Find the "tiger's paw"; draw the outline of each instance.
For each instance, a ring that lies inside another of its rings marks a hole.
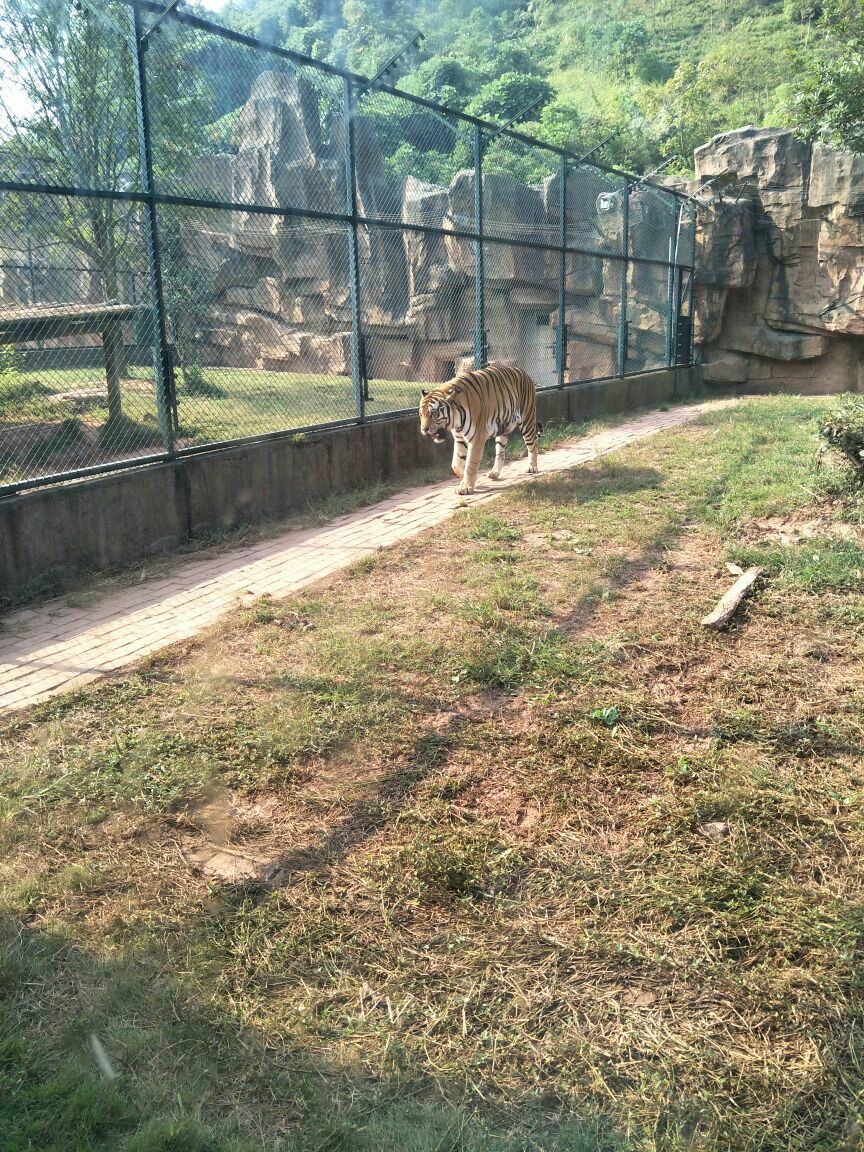
[[[474,488],[467,485],[468,484],[462,483],[457,489],[457,494],[461,496],[469,495],[474,494]]]
[[[500,473],[494,470],[487,473],[489,480],[496,481],[500,479]]]
[[[539,470],[537,466],[532,466],[530,464],[527,470],[527,474],[537,474]]]

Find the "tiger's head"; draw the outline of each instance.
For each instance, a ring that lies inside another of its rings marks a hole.
[[[451,426],[452,416],[452,400],[458,390],[458,385],[452,382],[432,390],[422,390],[422,397],[419,409],[421,435],[430,437],[435,443],[445,443],[445,431]]]

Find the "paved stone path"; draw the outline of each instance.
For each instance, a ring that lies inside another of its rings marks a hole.
[[[266,542],[203,559],[182,560],[173,574],[118,592],[112,592],[77,608],[63,598],[0,618],[0,713],[21,709],[124,668],[166,646],[197,634],[239,603],[246,603],[266,593],[276,598],[285,597],[384,547],[414,536],[451,516],[458,506],[486,503],[508,487],[533,479],[526,476],[524,460],[509,462],[497,484],[481,474],[478,493],[471,497],[458,497],[454,478],[431,486],[403,491],[371,507],[333,520],[321,528],[290,531]],[[656,411],[540,455],[541,475],[566,470],[662,430],[681,425],[730,402],[716,401]]]

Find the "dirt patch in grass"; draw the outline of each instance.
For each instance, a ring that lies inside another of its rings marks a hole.
[[[754,544],[779,543],[785,547],[814,539],[831,538],[864,543],[864,529],[859,523],[849,523],[836,520],[837,510],[828,505],[822,513],[814,515],[812,509],[798,509],[789,515],[768,517],[751,521],[742,534],[742,539]]]

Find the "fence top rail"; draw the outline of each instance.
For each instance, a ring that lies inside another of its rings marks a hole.
[[[379,82],[374,88],[443,116],[507,137],[529,146],[543,150],[583,168],[592,168],[628,182],[638,182],[640,187],[649,187],[676,199],[686,201],[690,199],[685,193],[641,176],[593,161],[589,164],[580,161],[580,157],[571,151],[544,142],[512,128],[504,128],[462,111],[448,108],[426,99]],[[124,0],[128,5],[139,5],[141,9],[159,17],[167,17],[173,21],[269,54],[301,66],[312,68],[324,73],[341,78],[361,87],[369,86],[369,78],[287,48],[282,47],[205,19],[193,13],[148,0]]]

